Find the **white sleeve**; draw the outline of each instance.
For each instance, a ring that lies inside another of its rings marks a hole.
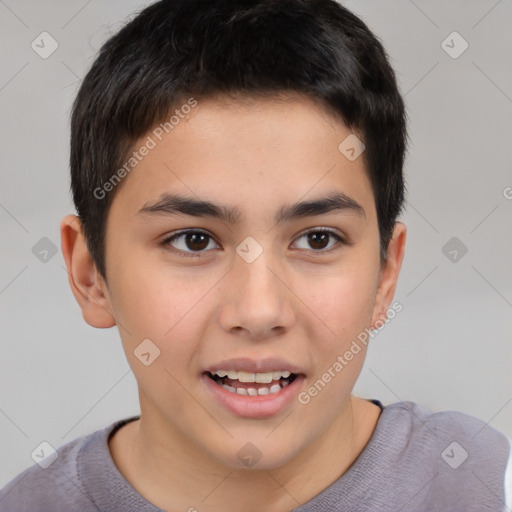
[[[505,508],[503,512],[512,512],[512,439],[508,439],[510,446],[509,457],[507,465],[505,472],[504,484],[505,490]]]

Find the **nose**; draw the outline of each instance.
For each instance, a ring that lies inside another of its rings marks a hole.
[[[262,339],[282,334],[289,330],[295,318],[295,313],[293,307],[293,296],[286,282],[286,277],[275,262],[268,255],[266,250],[259,257],[250,263],[237,256],[233,268],[229,274],[229,282],[225,289],[225,293],[220,313],[220,322],[224,330],[231,333],[242,332],[249,338]]]

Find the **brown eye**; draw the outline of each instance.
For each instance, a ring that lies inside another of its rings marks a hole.
[[[199,256],[206,251],[210,244],[213,240],[211,236],[204,232],[200,231],[191,231],[184,231],[171,236],[162,242],[162,246],[170,246],[183,256]]]
[[[202,233],[197,233],[191,232],[193,233],[187,233],[183,236],[185,236],[185,243],[187,247],[194,251],[205,249],[208,245],[208,236]]]
[[[346,242],[337,233],[331,230],[327,229],[316,229],[303,234],[297,240],[306,239],[308,247],[298,247],[301,249],[312,249],[317,252],[329,252],[333,246],[337,245],[336,243],[329,245],[332,239],[339,244]]]
[[[329,241],[330,235],[324,232],[315,232],[307,234],[308,242],[313,249],[323,249],[327,246]]]

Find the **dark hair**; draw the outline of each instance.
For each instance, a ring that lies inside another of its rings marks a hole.
[[[384,261],[396,219],[401,212],[404,198],[403,166],[406,148],[406,117],[403,100],[398,90],[395,75],[382,44],[359,18],[333,0],[162,0],[148,6],[103,45],[98,56],[83,81],[74,103],[71,120],[71,189],[89,251],[100,274],[106,279],[105,256],[106,217],[117,187],[107,194],[98,193],[124,163],[135,141],[168,118],[173,108],[185,102],[185,97],[206,98],[222,94],[261,97],[286,92],[297,92],[322,103],[330,115],[344,122],[348,128],[358,133],[365,145],[364,159],[374,194],[380,234],[380,255]]]

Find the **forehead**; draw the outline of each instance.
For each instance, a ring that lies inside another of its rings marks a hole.
[[[338,148],[352,133],[340,120],[330,115],[322,104],[297,94],[277,97],[232,99],[225,96],[209,99],[198,99],[192,109],[176,107],[168,120],[156,125],[133,145],[133,151],[138,152],[139,158],[117,192],[113,206],[122,202],[123,208],[130,207],[134,213],[166,193],[178,193],[206,200],[213,198],[224,204],[239,205],[240,209],[270,206],[275,209],[275,201],[293,203],[302,198],[310,198],[335,191],[340,192],[360,203],[366,203],[365,211],[374,200],[365,168],[364,154],[351,161]],[[143,146],[150,147],[141,159],[140,154]]]

